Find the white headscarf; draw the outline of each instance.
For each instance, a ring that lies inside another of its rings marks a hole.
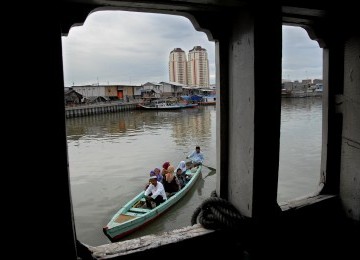
[[[186,170],[186,165],[185,161],[181,161],[177,167],[178,168],[180,168],[182,172],[186,171],[187,169]]]

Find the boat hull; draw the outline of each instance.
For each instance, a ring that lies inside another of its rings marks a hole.
[[[161,106],[148,106],[139,104],[139,108],[141,109],[152,110],[174,110],[181,109],[182,107],[177,105]]]

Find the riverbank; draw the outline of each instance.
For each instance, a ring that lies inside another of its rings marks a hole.
[[[104,103],[88,105],[83,105],[71,107],[67,107],[65,108],[65,112],[66,118],[70,118],[87,116],[92,115],[110,113],[124,111],[133,110],[137,108],[137,103],[130,103],[116,102],[117,101],[109,103]]]

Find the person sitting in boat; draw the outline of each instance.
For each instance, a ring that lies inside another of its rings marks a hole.
[[[151,176],[155,176],[157,177],[157,181],[162,183],[163,177],[161,174],[160,169],[158,168],[153,169],[155,170],[150,171],[150,178]],[[150,183],[149,181],[145,187],[145,191],[147,188],[150,184]]]
[[[180,168],[182,173],[185,174],[187,169],[187,167],[185,161],[180,161],[179,165],[177,167],[178,170]]]
[[[170,166],[170,162],[164,162],[162,166],[163,167],[161,173],[164,178],[166,174],[169,166]]]
[[[177,168],[176,172],[176,176],[179,181],[180,185],[180,186],[182,189],[185,185],[187,181],[186,178],[186,170],[184,173],[181,168]]]
[[[176,176],[175,171],[174,173],[175,169],[172,165],[170,165],[165,175],[165,177],[163,181],[164,187],[166,192],[170,194],[174,193],[180,190],[181,188],[179,181]]]
[[[195,167],[202,164],[204,160],[204,156],[202,152],[200,150],[200,146],[196,146],[195,150],[186,157],[186,158],[191,160],[193,167]]]
[[[167,198],[167,196],[164,187],[162,183],[157,181],[157,177],[155,176],[151,176],[149,180],[150,181],[150,185],[148,187],[145,191],[144,194],[146,200],[146,204],[148,208],[152,209],[152,202],[155,202],[156,206],[157,206],[164,202]]]
[[[157,177],[157,181],[162,183],[163,179],[163,175],[161,174],[161,170],[159,168],[155,168],[153,171],[154,175],[155,176]]]

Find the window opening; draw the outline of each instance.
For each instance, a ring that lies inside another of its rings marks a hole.
[[[282,81],[280,152],[278,192],[278,202],[283,202],[302,197],[313,193],[317,191],[320,178],[320,171],[322,126],[322,51],[317,42],[310,39],[306,31],[299,27],[283,26],[283,55],[282,66],[283,68]]]
[[[171,51],[180,47],[185,53],[184,58],[189,59],[188,53],[201,54],[208,58],[203,69],[208,67],[209,75],[199,76],[189,73],[194,82],[205,82],[207,91],[201,92],[199,86],[184,86],[182,94],[192,93],[209,97],[215,92],[215,44],[209,41],[204,33],[196,31],[186,17],[157,14],[117,11],[98,11],[90,14],[82,26],[71,28],[69,35],[62,37],[66,109],[69,116],[66,120],[70,177],[76,232],[78,240],[88,245],[95,246],[110,243],[102,229],[111,219],[117,211],[144,188],[149,179],[149,173],[157,167],[161,169],[163,163],[169,161],[175,168],[198,144],[205,155],[205,161],[201,176],[185,196],[163,215],[144,227],[128,236],[124,237],[121,241],[149,234],[164,232],[190,225],[191,216],[195,209],[215,188],[216,177],[214,170],[216,163],[216,110],[214,102],[208,105],[174,111],[146,111],[129,108],[124,111],[102,111],[114,106],[131,105],[140,101],[142,97],[149,95],[166,97],[179,96],[176,85],[170,85],[169,64]],[[184,68],[190,67],[194,72],[197,67],[190,64],[183,64]],[[185,77],[189,71],[185,71],[181,76]]]

